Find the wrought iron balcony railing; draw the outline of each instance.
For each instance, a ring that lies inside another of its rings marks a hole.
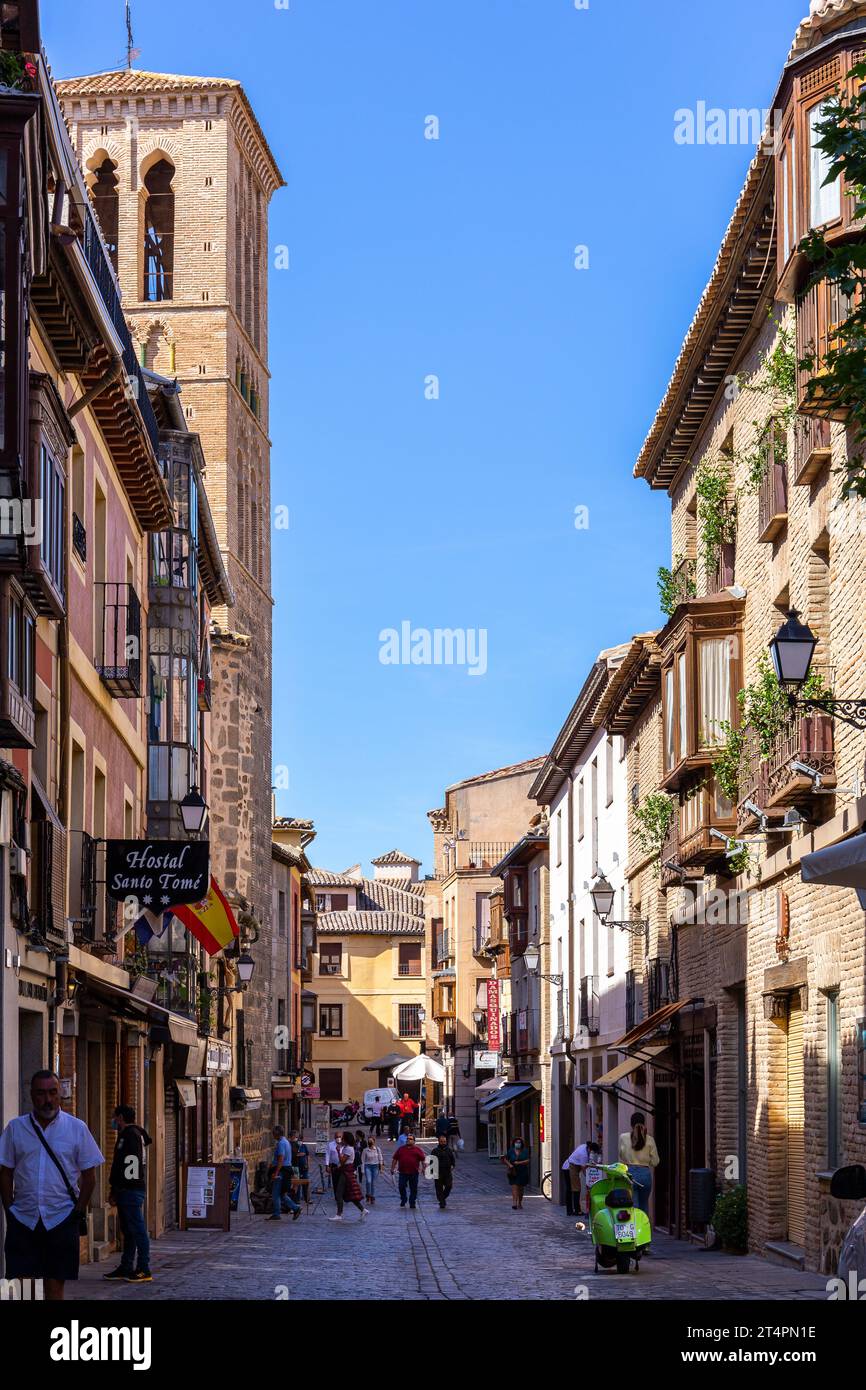
[[[741,765],[739,789],[740,799],[737,810],[737,831],[742,833],[755,827],[758,819],[753,808],[744,805],[748,800],[763,813],[800,803],[816,790],[831,790],[836,784],[834,741],[834,721],[830,714],[814,711],[807,714],[793,713],[777,735],[767,756],[763,755],[757,738],[753,733],[748,735]],[[811,777],[804,768],[813,769]]]
[[[95,660],[94,664],[105,686],[115,698],[138,698],[141,694],[142,655],[141,650],[141,609],[138,597],[133,587],[129,583],[97,582],[95,586],[97,606],[97,626]]]

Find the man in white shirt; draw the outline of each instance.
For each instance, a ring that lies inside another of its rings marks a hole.
[[[85,1123],[61,1109],[59,1077],[49,1071],[38,1071],[31,1081],[32,1112],[12,1119],[0,1136],[0,1195],[6,1215],[6,1277],[12,1279],[43,1279],[48,1300],[63,1300],[65,1281],[78,1278],[80,1217],[86,1210],[95,1185],[96,1167],[106,1161]]]
[[[567,1215],[580,1215],[580,1197],[583,1176],[586,1168],[601,1161],[601,1151],[599,1145],[593,1141],[588,1141],[577,1146],[562,1164],[562,1171],[567,1174],[566,1201]]]

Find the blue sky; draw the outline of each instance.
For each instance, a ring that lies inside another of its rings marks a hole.
[[[293,0],[278,10],[272,0],[138,1],[133,7],[140,68],[241,78],[288,182],[271,204],[271,244],[289,246],[291,269],[270,271],[272,503],[290,507],[290,528],[273,532],[274,644],[274,762],[289,772],[278,810],[316,820],[315,862],[339,869],[399,845],[431,866],[427,813],[454,780],[547,752],[598,651],[659,623],[656,568],[669,561],[668,500],[632,478],[632,468],[715,257],[753,151],[743,146],[680,146],[673,139],[674,111],[703,102],[722,107],[767,107],[806,0],[593,0],[580,12],[571,0]],[[89,0],[86,13],[62,0],[42,0],[45,43],[57,77],[119,66],[126,52],[122,0]],[[488,669],[482,677],[457,667],[381,665],[379,633],[406,620],[415,627],[487,629]],[[576,245],[589,248],[589,269],[574,269]],[[425,400],[425,378],[439,377],[439,400]],[[428,116],[439,118],[439,140],[424,139]],[[576,507],[589,508],[589,529],[575,529]]]

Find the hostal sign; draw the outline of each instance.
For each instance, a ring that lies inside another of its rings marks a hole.
[[[143,907],[155,912],[176,905],[198,903],[206,897],[210,888],[209,865],[209,841],[147,841],[107,840],[106,845],[106,891],[111,898],[122,901],[131,897],[137,898]]]

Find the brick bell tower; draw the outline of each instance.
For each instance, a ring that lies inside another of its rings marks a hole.
[[[270,582],[270,466],[267,286],[269,202],[284,181],[245,93],[238,81],[123,70],[58,82],[58,92],[122,288],[124,308],[144,366],[177,380],[189,428],[200,435],[207,465],[206,485],[223,556],[236,598],[235,607],[213,613],[218,628],[213,645],[212,769],[206,794],[210,809],[213,866],[230,900],[247,899],[262,926],[263,946],[269,939],[271,905],[272,605]],[[254,1123],[257,1134],[268,1128],[272,1043],[267,1006],[267,973],[263,952],[253,984],[244,996],[245,1081],[262,1087],[264,1105]],[[242,1128],[243,1148],[254,1158],[258,1146],[246,1121]]]

